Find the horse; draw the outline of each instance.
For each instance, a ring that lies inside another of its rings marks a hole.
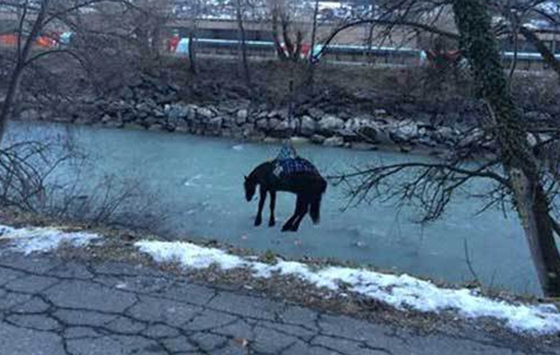
[[[260,196],[257,215],[254,222],[255,227],[262,225],[262,212],[268,193],[270,196],[270,212],[269,227],[275,226],[275,215],[276,193],[280,191],[293,193],[297,195],[296,207],[294,213],[285,223],[282,228],[282,232],[297,232],[300,224],[303,219],[308,212],[314,224],[320,223],[320,208],[322,196],[326,192],[327,182],[313,166],[313,171],[297,172],[292,173],[286,176],[277,176],[274,170],[278,168],[277,161],[269,161],[259,165],[247,176],[245,176],[244,187],[246,200],[250,202],[255,194],[258,185]],[[301,158],[297,158],[304,161],[312,166],[309,162]]]

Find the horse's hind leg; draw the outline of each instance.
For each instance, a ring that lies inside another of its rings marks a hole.
[[[297,218],[295,220],[292,225],[291,231],[293,232],[297,232],[299,228],[301,222],[305,216],[308,212],[310,203],[309,204],[309,199],[303,199],[303,201],[301,209],[298,214]]]
[[[288,231],[292,231],[293,227],[293,224],[298,217],[302,210],[304,206],[303,205],[303,198],[298,195],[296,203],[296,205],[294,213],[285,223],[282,228],[282,232]]]
[[[276,192],[274,191],[270,191],[270,212],[269,227],[273,227],[275,224],[275,212],[276,196]]]

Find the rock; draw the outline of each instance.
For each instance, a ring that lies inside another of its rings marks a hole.
[[[88,125],[86,124],[91,124],[92,122],[89,118],[85,117],[80,117],[73,122],[76,124],[83,124]]]
[[[132,122],[136,120],[136,117],[133,111],[127,111],[122,114],[122,121],[125,122]]]
[[[232,127],[235,126],[236,123],[235,118],[229,115],[225,115],[227,116],[221,116],[222,120],[222,127],[227,129]]]
[[[322,110],[315,108],[310,108],[308,111],[309,115],[313,118],[318,121],[322,119],[325,114]]]
[[[134,97],[134,93],[130,87],[126,86],[122,88],[121,87],[119,94],[119,95],[123,100],[128,101],[132,100]]]
[[[109,128],[121,128],[123,127],[123,123],[122,122],[114,121],[108,121],[102,126]]]
[[[208,123],[207,130],[213,135],[221,135],[221,134],[223,119],[222,117],[216,117],[211,119],[210,119]]]
[[[458,139],[458,132],[456,132],[453,128],[446,126],[442,126],[444,127],[439,127],[436,132],[436,136],[439,142],[446,143],[453,143],[457,141]]]
[[[343,137],[344,141],[347,142],[356,142],[361,140],[359,136],[355,131],[347,129],[341,129],[336,132],[337,135]]]
[[[331,135],[335,132],[343,128],[345,123],[343,120],[337,117],[331,115],[327,115],[322,118],[319,122],[319,129],[321,133],[331,134]]]
[[[275,131],[279,130],[280,126],[282,123],[283,122],[278,119],[274,118],[268,120],[268,128],[273,131]]]
[[[323,144],[324,146],[335,147],[340,147],[344,145],[344,140],[342,137],[338,136],[333,136],[335,137],[331,137],[324,140]]]
[[[284,120],[288,118],[288,110],[287,108],[283,108],[285,109],[275,110],[271,111],[268,115],[268,118],[277,118],[281,120]]]
[[[399,147],[400,151],[400,152],[405,153],[409,153],[414,149],[410,146],[408,146],[404,145],[406,146],[401,146]]]
[[[311,143],[309,138],[296,136],[297,137],[292,137],[290,140],[292,144],[297,145],[302,145]]]
[[[191,107],[180,104],[174,104],[170,105],[165,105],[164,108],[164,113],[171,119],[183,119],[188,117],[193,114],[191,113],[193,109]]]
[[[347,120],[344,126],[345,129],[356,131],[364,127],[374,127],[376,124],[373,117],[369,115],[364,115],[356,117]]]
[[[154,116],[149,116],[144,120],[145,124],[150,125],[151,125],[162,122],[163,121],[159,119]]]
[[[405,120],[398,123],[397,127],[392,127],[391,132],[394,138],[399,142],[403,141],[407,142],[418,136],[418,127],[415,122],[409,120]]]
[[[358,134],[359,135],[361,139],[371,142],[377,142],[379,137],[378,130],[376,129],[371,126],[363,126],[357,130]]]
[[[541,113],[537,111],[529,111],[524,114],[524,117],[526,120],[533,121],[539,120],[540,116],[541,118]]]
[[[264,140],[266,138],[266,134],[263,132],[258,131],[254,131],[246,138],[249,140],[255,142],[260,142]]]
[[[164,118],[166,116],[164,112],[163,111],[159,109],[155,109],[153,112],[154,116],[158,118]]]
[[[216,115],[215,114],[211,109],[202,107],[198,107],[196,110],[196,115],[198,120],[199,119],[206,120],[214,117]]]
[[[268,130],[269,128],[269,121],[266,119],[261,119],[256,122],[256,128],[259,130]]]
[[[242,125],[246,123],[247,122],[248,114],[248,110],[246,109],[242,109],[237,112],[237,116],[236,121],[238,125]]]
[[[169,122],[168,121],[168,126],[173,127],[176,131],[186,133],[190,131],[190,128],[187,122],[183,120],[178,120],[177,122],[176,120],[176,125],[174,125]]]
[[[384,109],[375,109],[374,111],[374,115],[377,117],[386,117],[388,116],[388,112]]]
[[[30,109],[22,112],[21,113],[19,117],[21,120],[28,121],[34,121],[39,119],[40,117],[40,115],[38,111],[34,109]]]
[[[373,144],[360,142],[356,142],[351,144],[351,148],[355,150],[369,151],[373,150],[377,150],[377,146]]]
[[[311,136],[311,142],[315,144],[323,144],[323,143],[326,139],[327,138],[323,136],[318,134],[314,134],[316,135]]]
[[[275,136],[284,138],[290,135],[290,133],[294,131],[294,125],[295,125],[293,121],[291,128],[290,123],[286,120],[284,120],[273,126],[271,124],[270,131]],[[272,119],[271,121],[275,120],[276,119]]]
[[[104,123],[108,122],[112,120],[112,117],[107,114],[106,114],[102,117],[101,122]]]
[[[144,102],[137,104],[135,107],[136,110],[142,113],[151,113],[152,109],[151,108],[147,102]]]
[[[459,142],[459,147],[462,148],[466,148],[474,145],[478,145],[481,141],[485,134],[484,130],[480,128],[475,128],[470,133],[462,138]]]
[[[308,116],[303,116],[300,120],[300,126],[301,130],[300,133],[304,136],[309,137],[316,133],[318,126],[317,122],[310,117]]]
[[[272,137],[267,137],[263,139],[263,143],[272,144],[277,144],[281,143],[281,139],[276,138]]]
[[[144,130],[145,128],[145,127],[139,124],[135,123],[125,123],[123,127],[124,129],[135,130]]]

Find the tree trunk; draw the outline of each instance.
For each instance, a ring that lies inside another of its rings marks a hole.
[[[289,20],[286,14],[284,12],[281,16],[282,33],[286,50],[288,57],[293,59],[294,51],[294,46],[290,37],[289,32]]]
[[[191,73],[196,75],[198,70],[197,71],[196,51],[196,47],[195,40],[196,42],[196,37],[195,33],[196,29],[193,29],[189,34],[189,38],[188,49],[190,69]]]
[[[560,297],[560,257],[555,241],[550,216],[550,203],[543,187],[535,157],[526,138],[526,128],[521,118],[520,112],[509,91],[490,21],[485,0],[454,0],[453,7],[456,22],[461,36],[461,47],[471,64],[476,81],[480,86],[482,98],[488,103],[495,125],[497,138],[500,145],[503,165],[511,183],[513,199],[524,229],[536,270],[545,296]]]
[[[287,59],[286,53],[285,52],[279,39],[278,22],[278,8],[275,6],[272,11],[272,37],[277,53],[278,57],[283,61]]]
[[[250,88],[251,83],[249,67],[247,55],[246,36],[246,32],[244,27],[243,20],[242,5],[241,0],[237,0],[237,18],[239,35],[240,49],[241,60],[242,70],[246,85]]]
[[[309,48],[308,69],[308,80],[307,80],[309,91],[313,93],[314,85],[315,73],[316,59],[314,56],[314,51],[316,44],[317,27],[317,23],[319,8],[319,0],[315,0],[315,6],[314,11],[313,20],[310,49]]]
[[[293,56],[293,60],[297,63],[300,59],[302,51],[303,39],[303,35],[301,31],[297,31],[296,36],[296,42]]]

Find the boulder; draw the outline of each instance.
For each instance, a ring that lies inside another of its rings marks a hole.
[[[373,150],[377,150],[377,146],[373,144],[361,142],[356,142],[351,144],[351,148],[355,150],[369,151]]]
[[[311,142],[315,144],[323,144],[323,143],[326,139],[327,138],[323,136],[318,134],[315,134],[311,136]]]
[[[308,111],[309,116],[317,121],[322,119],[325,115],[325,114],[322,110],[315,108],[310,108]]]
[[[377,129],[376,130],[373,126],[368,125],[364,126],[363,126],[356,130],[357,133],[361,140],[365,140],[369,142],[376,142],[379,140],[379,136],[378,131],[381,131]]]
[[[300,133],[304,136],[309,137],[316,133],[318,126],[317,122],[310,117],[308,116],[303,116],[300,120],[301,127]]]
[[[215,117],[215,115],[214,111],[208,108],[204,107],[199,107],[197,108],[196,109],[196,113],[197,119],[202,119],[202,121],[205,121],[214,117]]]
[[[416,123],[410,120],[405,120],[398,123],[397,126],[393,126],[390,130],[394,138],[398,142],[408,142],[415,138],[419,135],[418,131],[418,127]]]
[[[242,109],[237,112],[237,116],[236,121],[238,125],[242,125],[246,123],[247,122],[248,114],[248,110],[246,109]]]
[[[323,144],[324,146],[335,147],[340,147],[344,146],[344,140],[342,137],[338,136],[333,136],[335,137],[331,137],[324,140]]]
[[[19,117],[21,120],[28,121],[34,121],[40,119],[40,115],[38,111],[34,109],[27,109],[29,110],[22,111]]]
[[[261,119],[256,122],[256,128],[259,130],[268,130],[269,128],[269,121],[266,119]]]
[[[319,128],[320,132],[326,134],[331,135],[335,132],[343,128],[345,123],[344,120],[332,115],[325,115],[319,122]]]

